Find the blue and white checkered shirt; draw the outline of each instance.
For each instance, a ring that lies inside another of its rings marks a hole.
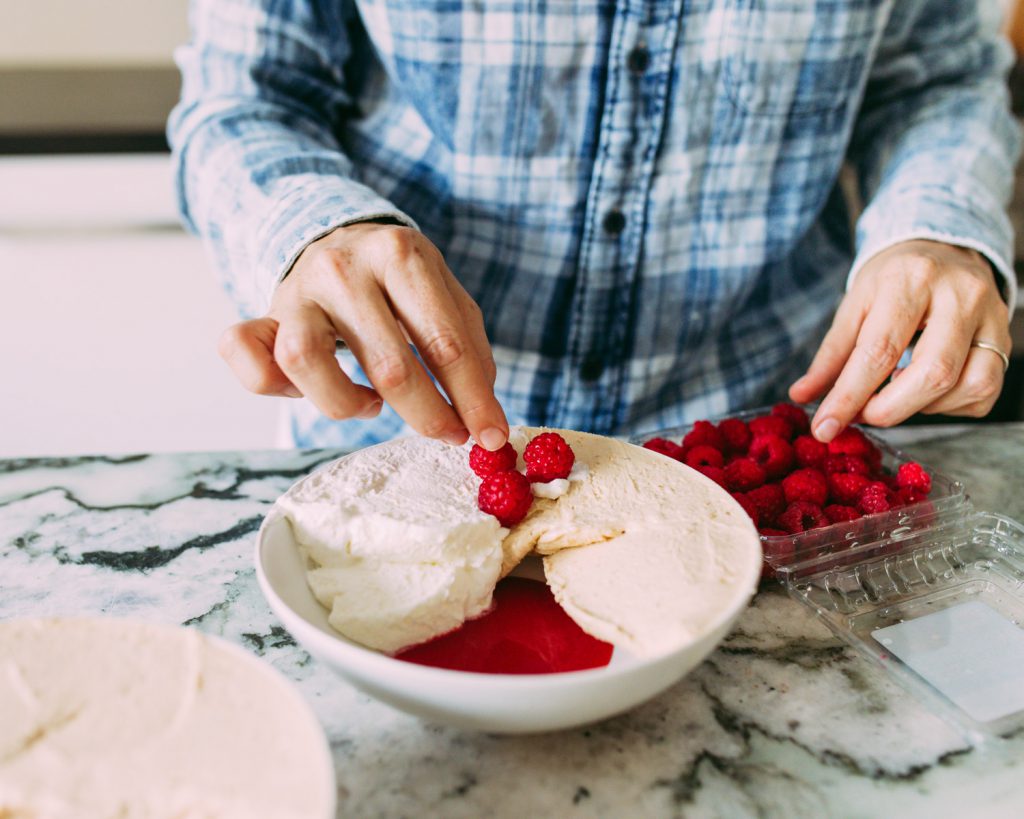
[[[482,308],[498,367],[496,390],[510,420],[618,434],[676,424],[772,400],[803,370],[826,327],[849,273],[882,248],[909,238],[932,238],[974,248],[988,256],[1014,298],[1010,227],[1004,214],[1018,141],[1002,81],[1010,51],[979,19],[978,0],[304,0],[194,0],[192,42],[178,52],[185,87],[170,124],[184,218],[208,243],[243,314],[262,315],[276,286],[305,245],[339,225],[385,215],[417,227],[442,250],[449,266]],[[294,402],[293,433],[298,445],[359,445],[400,433],[403,424],[388,408],[376,421],[332,423],[305,402]],[[845,160],[855,168],[866,207],[854,230],[837,181]]]

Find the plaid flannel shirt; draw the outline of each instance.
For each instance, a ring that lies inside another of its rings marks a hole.
[[[1003,83],[1010,50],[981,20],[975,0],[294,0],[193,0],[191,42],[178,52],[184,91],[169,125],[185,222],[205,238],[243,315],[258,315],[303,247],[337,226],[384,215],[417,227],[439,247],[453,271],[481,307],[498,366],[496,391],[511,421],[619,434],[677,424],[775,399],[808,363],[847,280],[871,254],[908,238],[931,238],[974,248],[987,255],[1014,299],[1010,228],[1005,212],[1018,140]],[[388,408],[374,421],[331,422],[304,401],[293,403],[292,433],[297,444],[355,446],[401,433],[403,423]],[[854,167],[866,207],[852,232],[848,208],[836,182],[845,161]],[[342,364],[360,379],[354,360]]]

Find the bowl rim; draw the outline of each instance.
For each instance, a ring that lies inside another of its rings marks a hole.
[[[269,528],[279,521],[290,528],[287,519],[274,504],[262,521],[255,540],[254,561],[259,587],[272,609],[299,641],[332,658],[341,657],[341,662],[348,667],[350,658],[369,674],[394,677],[395,672],[421,680],[426,684],[448,684],[501,686],[515,690],[559,689],[629,677],[638,672],[668,663],[733,621],[750,603],[758,589],[763,559],[763,547],[759,536],[750,541],[758,556],[751,556],[746,574],[736,585],[737,593],[698,634],[669,651],[650,657],[629,656],[627,662],[589,669],[536,674],[497,674],[446,669],[404,661],[349,640],[339,633],[328,634],[289,606],[273,586],[264,567],[264,552]],[[699,478],[714,486],[729,503],[740,506],[726,491],[697,472]],[[316,468],[296,483],[348,456],[344,455]]]

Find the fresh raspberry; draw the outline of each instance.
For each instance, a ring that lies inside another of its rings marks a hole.
[[[750,445],[749,456],[764,468],[769,479],[779,478],[790,470],[794,461],[794,454],[791,445],[784,438],[774,435],[755,436]]]
[[[809,435],[800,435],[792,442],[796,461],[802,467],[810,467],[822,469],[828,456],[828,446]]]
[[[717,428],[725,443],[725,448],[729,453],[738,454],[746,453],[752,439],[752,434],[746,423],[736,418],[728,418],[721,421]]]
[[[825,472],[829,474],[838,473],[851,473],[866,476],[870,475],[870,469],[866,461],[861,457],[850,455],[838,454],[840,455],[829,455],[826,459],[824,464]]]
[[[901,489],[914,489],[923,496],[927,496],[931,489],[931,476],[919,463],[913,462],[900,464],[897,473],[897,483]]]
[[[794,436],[794,427],[790,421],[777,415],[766,415],[752,419],[749,423],[750,430],[754,438],[765,435],[776,435],[790,442]]]
[[[820,507],[824,505],[827,499],[829,490],[825,475],[816,469],[806,468],[796,470],[783,479],[782,485],[786,500],[790,503],[798,501],[806,501]]]
[[[769,527],[758,528],[759,534],[764,536],[771,537],[787,536],[789,533],[783,530]]]
[[[800,407],[794,404],[782,402],[773,406],[770,414],[783,418],[788,421],[794,430],[795,434],[801,435],[808,432],[810,426],[809,419],[806,412]]]
[[[827,478],[829,494],[833,502],[837,504],[851,506],[856,505],[862,492],[871,482],[867,476],[854,473],[829,473]]]
[[[789,505],[779,518],[779,525],[788,533],[793,534],[829,525],[829,521],[820,506],[806,501],[795,501]]]
[[[856,508],[846,505],[832,504],[824,507],[823,511],[831,523],[847,522],[860,518],[861,514]]]
[[[695,447],[704,445],[709,446],[721,451],[725,448],[725,442],[723,436],[711,422],[706,420],[699,420],[694,423],[692,430],[683,438],[682,443],[684,449],[688,450]]]
[[[730,493],[734,500],[736,500],[751,519],[755,526],[759,525],[759,511],[756,505],[743,493]]]
[[[676,460],[682,460],[684,450],[681,446],[667,439],[656,437],[643,443],[643,447],[667,456]]]
[[[828,442],[828,450],[831,455],[854,455],[870,463],[872,452],[877,451],[864,433],[855,427],[848,427]]]
[[[789,532],[773,527],[759,529],[760,533],[768,538],[762,541],[762,546],[764,557],[761,575],[761,580],[768,580],[777,578],[777,572],[774,563],[782,563],[793,558],[795,552],[793,540]]]
[[[533,497],[529,482],[526,477],[517,471],[496,472],[483,478],[478,494],[478,507],[483,511],[496,517],[501,525],[510,528],[522,520],[530,509]]]
[[[509,442],[502,447],[495,451],[489,451],[478,445],[473,446],[469,455],[469,464],[474,473],[482,478],[494,473],[512,470],[516,469],[518,454]]]
[[[786,508],[786,501],[781,484],[767,484],[746,493],[747,497],[756,505],[759,511],[759,518],[762,523],[774,523]]]
[[[914,487],[901,487],[895,492],[900,505],[910,505],[922,502],[927,499],[927,494],[922,492]]]
[[[529,481],[544,483],[557,479],[567,478],[575,461],[574,453],[566,441],[558,433],[548,432],[536,436],[524,447],[523,458],[526,465],[526,476]]]
[[[725,470],[719,467],[711,466],[698,466],[697,471],[709,478],[722,487],[728,489],[728,487]]]
[[[863,513],[868,515],[888,511],[893,507],[893,503],[896,499],[890,489],[883,482],[870,482],[862,491],[858,500],[858,507]]]
[[[751,490],[764,485],[766,478],[766,472],[762,466],[749,457],[740,457],[731,461],[724,469],[728,487],[732,491],[743,492]]]
[[[698,445],[687,450],[683,461],[688,465],[695,468],[706,466],[722,467],[724,463],[724,457],[720,450],[709,445]]]

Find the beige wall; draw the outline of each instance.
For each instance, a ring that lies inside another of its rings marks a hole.
[[[172,49],[187,37],[187,0],[2,0],[3,23],[0,27],[0,68],[49,67],[170,66]]]

